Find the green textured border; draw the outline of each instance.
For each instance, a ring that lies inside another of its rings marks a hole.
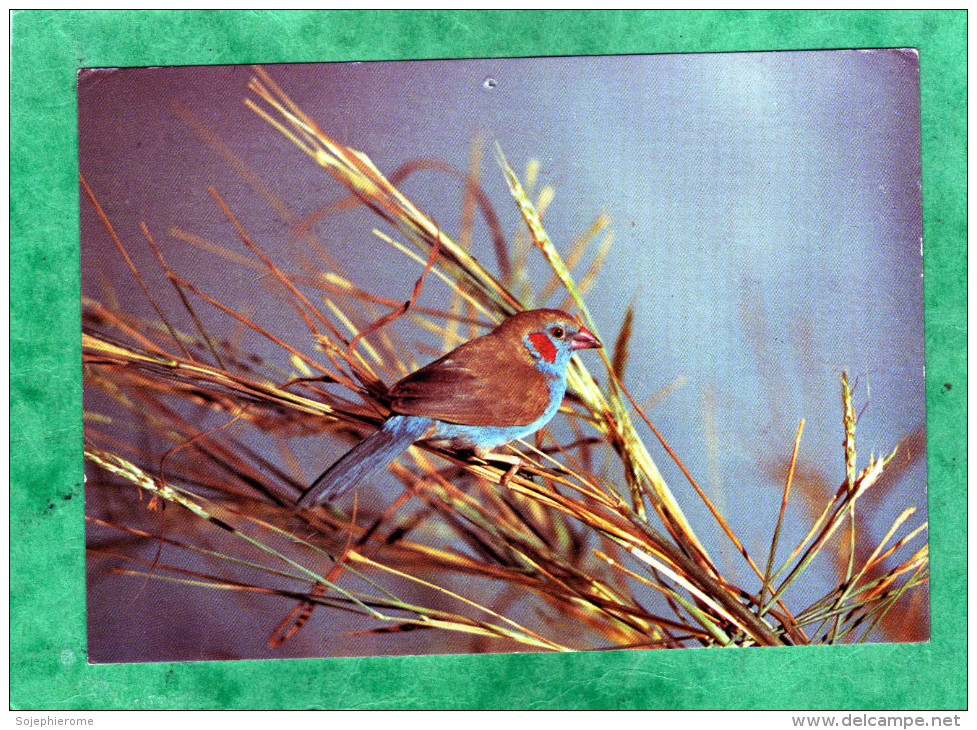
[[[966,708],[966,433],[966,121],[966,11],[15,11],[12,18],[11,95],[11,336],[11,571],[11,708],[22,709],[197,708],[356,708],[929,709]],[[78,67],[345,60],[850,48],[917,47],[921,57],[926,303],[926,334],[932,569],[932,639],[929,644],[729,651],[617,652],[565,655],[460,656],[92,666],[86,662],[82,493],[75,72]]]

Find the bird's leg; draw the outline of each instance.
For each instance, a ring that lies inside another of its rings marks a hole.
[[[523,460],[519,455],[511,454],[502,454],[496,453],[490,450],[476,450],[476,455],[480,458],[486,461],[492,461],[510,464],[510,466],[503,475],[500,481],[500,486],[504,488],[507,486],[508,482],[518,471],[523,464]]]

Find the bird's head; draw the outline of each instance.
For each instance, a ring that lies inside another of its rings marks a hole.
[[[580,320],[561,310],[547,309],[540,309],[517,313],[506,320],[495,330],[500,336],[520,340],[539,369],[553,375],[562,376],[574,350],[602,347],[602,343],[584,325]]]

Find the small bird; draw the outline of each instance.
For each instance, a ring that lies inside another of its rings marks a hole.
[[[360,442],[317,478],[298,500],[298,508],[311,508],[339,497],[393,461],[414,442],[422,440],[473,452],[479,457],[512,464],[508,478],[520,462],[517,456],[493,454],[493,449],[529,435],[546,425],[559,410],[566,391],[566,369],[575,350],[603,347],[601,342],[577,319],[562,310],[540,309],[513,314],[489,333],[466,342],[439,359],[403,378],[389,390],[386,404],[393,414],[377,432]]]

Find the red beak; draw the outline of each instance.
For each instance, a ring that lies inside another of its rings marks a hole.
[[[590,332],[587,328],[582,326],[575,336],[572,337],[570,346],[572,350],[595,348],[600,348],[603,346],[599,339]]]

